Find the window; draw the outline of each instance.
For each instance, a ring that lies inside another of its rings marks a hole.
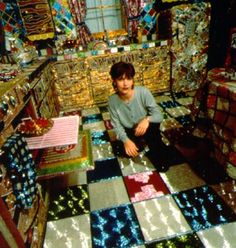
[[[122,10],[120,0],[88,0],[87,2],[86,0],[87,8],[87,13],[85,21],[91,32],[91,33],[104,32],[104,30],[119,30],[123,28],[122,19]]]

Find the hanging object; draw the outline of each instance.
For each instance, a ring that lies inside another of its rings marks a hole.
[[[38,0],[34,1],[28,0],[19,0],[18,3],[25,29],[26,29],[26,34],[27,38],[31,41],[40,40],[44,40],[55,37],[54,36],[54,28],[53,21],[49,4],[47,0]]]
[[[0,9],[1,19],[1,23],[5,32],[8,33],[10,33],[16,37],[17,37],[20,35],[25,35],[25,30],[23,26],[23,25],[19,11],[19,9],[15,1],[10,2],[12,3],[6,3],[0,2]]]
[[[128,26],[127,28],[129,37],[135,39],[137,39],[138,35],[138,29],[140,17],[141,5],[141,0],[123,0],[124,4],[125,11],[127,18]]]
[[[86,47],[89,42],[93,41],[93,37],[88,27],[85,22],[85,18],[87,13],[86,1],[84,0],[68,0],[68,2],[74,21],[76,25],[76,29],[79,42],[79,45],[81,45],[84,47]]]
[[[53,3],[51,7],[52,9],[53,20],[54,20],[56,32],[60,34],[66,34],[69,36],[71,36],[72,35],[74,30],[75,30],[75,25],[73,21],[73,18],[69,10],[69,7],[67,3],[58,0]]]
[[[142,32],[143,35],[147,35],[155,33],[156,29],[157,12],[156,11],[153,7],[153,6],[152,2],[151,4],[148,4],[145,6],[144,7],[140,13],[140,24],[141,24],[143,29]]]

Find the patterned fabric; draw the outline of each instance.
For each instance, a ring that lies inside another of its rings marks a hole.
[[[19,10],[19,8],[16,3],[17,2],[13,0],[12,2],[6,3],[0,2],[0,7],[1,21],[5,32],[9,32],[15,35],[15,36],[19,36],[21,34],[25,34],[25,30],[23,25]]]
[[[229,169],[233,166],[235,170],[233,173],[233,177],[236,177],[236,115],[235,117],[236,109],[236,92],[235,81],[229,80],[226,76],[224,68],[216,68],[209,71],[208,76],[208,80],[209,86],[207,100],[207,114],[208,118],[212,121],[212,127],[211,135],[214,142],[215,148],[215,156],[220,163],[225,167]]]
[[[128,23],[128,31],[129,37],[137,37],[137,34],[139,22],[140,17],[141,5],[141,0],[123,0]]]
[[[93,38],[90,32],[88,27],[85,23],[84,20],[86,16],[86,1],[84,0],[68,0],[68,3],[75,23],[77,28],[77,32],[80,45],[86,46],[89,42],[93,40]]]
[[[25,1],[18,1],[18,5],[20,9],[21,15],[27,34],[27,38],[32,41],[39,40],[43,40],[54,37],[54,25],[49,4],[47,0],[33,1],[27,0],[23,0]]]
[[[2,162],[5,166],[9,174],[10,179],[12,183],[13,188],[13,192],[16,198],[16,206],[23,208],[30,208],[32,204],[37,191],[36,181],[36,177],[35,164],[29,151],[25,138],[19,134],[15,134],[10,137],[6,141],[2,148],[3,154],[3,160]]]

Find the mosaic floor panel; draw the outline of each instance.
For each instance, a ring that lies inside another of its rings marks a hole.
[[[44,248],[66,247],[71,248],[114,248],[125,247],[152,248],[156,247],[177,248],[183,247],[200,248],[234,248],[236,243],[236,182],[224,175],[222,168],[215,169],[215,165],[210,164],[203,164],[203,160],[192,164],[185,158],[172,146],[168,147],[169,154],[168,163],[171,167],[165,172],[158,172],[143,153],[139,158],[131,159],[114,156],[112,144],[115,138],[110,121],[107,109],[103,105],[102,109],[98,107],[78,111],[81,118],[81,130],[90,130],[94,165],[94,169],[72,173],[70,184],[66,185],[62,179],[55,178],[50,187],[51,193],[48,215],[48,219],[44,244]],[[189,112],[182,104],[191,103],[191,97],[183,96],[174,102],[169,96],[164,95],[156,98],[157,102],[166,114],[167,118],[166,123],[171,123],[167,120],[178,122],[179,126],[192,125]]]

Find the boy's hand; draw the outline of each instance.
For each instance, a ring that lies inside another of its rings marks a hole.
[[[145,134],[147,129],[148,129],[149,125],[149,117],[145,117],[145,118],[141,120],[138,124],[135,129],[135,136],[141,136]]]
[[[128,139],[128,140],[124,142],[124,146],[126,154],[131,157],[135,157],[139,155],[138,149],[134,142],[132,140]]]

